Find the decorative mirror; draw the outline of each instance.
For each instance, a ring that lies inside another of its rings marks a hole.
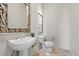
[[[6,33],[19,32],[30,32],[30,4],[28,3],[10,3],[8,4],[4,3],[0,3],[0,33]]]

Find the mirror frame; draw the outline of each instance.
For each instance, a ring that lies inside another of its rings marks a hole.
[[[23,3],[26,4],[28,7],[28,16],[27,14],[28,18],[28,27],[26,28],[9,28],[8,25],[8,4],[4,3],[0,3],[2,4],[6,4],[6,10],[7,8],[6,14],[7,12],[6,17],[7,15],[5,22],[6,20],[6,24],[5,27],[1,27],[0,25],[0,33],[11,33],[24,32],[30,32],[30,30],[31,26],[29,25],[31,25],[30,22],[31,22],[30,15],[31,17],[30,12],[30,5],[32,4],[28,3]]]

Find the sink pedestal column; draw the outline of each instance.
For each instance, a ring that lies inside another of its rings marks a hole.
[[[19,56],[28,56],[28,49],[27,49],[23,51],[21,51],[19,52]]]

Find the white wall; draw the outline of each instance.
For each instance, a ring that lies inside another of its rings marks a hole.
[[[69,48],[70,42],[70,17],[69,10],[70,12],[69,8],[69,4],[53,4],[49,3],[51,4],[47,3],[49,4],[44,4],[43,8],[44,6],[44,22],[43,20],[44,24],[44,33],[48,39],[49,40],[55,38],[56,40],[56,46],[58,46],[60,48],[65,49],[69,49],[70,47]]]
[[[32,3],[31,6],[31,32],[37,33],[38,25],[37,26],[38,22],[38,17],[37,12],[38,8],[37,10],[38,6],[38,4],[36,3],[37,4]]]
[[[59,32],[58,30],[59,36],[58,34],[59,38],[57,39],[59,39],[58,43],[59,41],[59,48],[65,49],[69,50],[70,46],[70,8],[69,10],[70,5],[68,4],[60,4],[59,7],[60,5],[59,17],[58,16],[59,26],[58,25],[59,30],[58,28]]]
[[[57,42],[58,40],[58,45],[60,48],[69,49],[72,53],[74,55],[79,55],[79,4],[44,4],[44,35],[45,33],[47,37],[53,37],[54,33],[56,36],[57,39],[58,37]]]
[[[72,52],[74,55],[78,55],[79,57],[79,4],[72,4],[71,7],[71,12],[70,10],[71,14],[71,35],[70,48]]]
[[[58,23],[57,14],[58,16],[57,11],[57,4],[45,3],[47,4],[44,4],[43,8],[44,6],[43,15],[44,16],[43,19],[44,24],[43,22],[44,30],[44,35],[46,35],[48,41],[49,40],[50,40],[54,38],[55,38],[57,42],[58,38],[57,40],[58,36]],[[56,44],[57,46],[57,43]]]

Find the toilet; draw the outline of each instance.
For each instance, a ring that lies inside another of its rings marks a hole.
[[[42,49],[47,52],[52,52],[53,46],[54,48],[54,43],[49,41],[46,41],[42,43]]]

